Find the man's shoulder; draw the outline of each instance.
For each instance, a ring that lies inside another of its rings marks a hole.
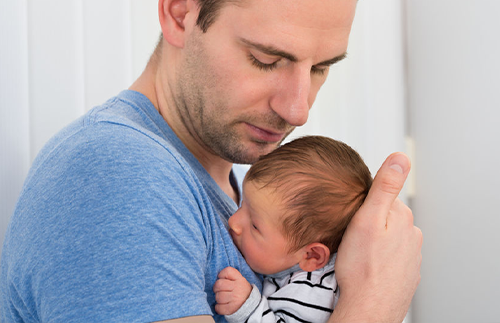
[[[124,162],[138,167],[143,164],[146,171],[150,163],[154,170],[165,168],[168,172],[185,171],[190,168],[181,151],[183,148],[178,139],[152,105],[143,102],[135,103],[118,96],[112,98],[102,105],[92,109],[84,115],[67,126],[48,141],[35,160],[33,168],[42,167],[49,159],[53,163],[66,163],[84,164],[91,162],[93,166],[101,166],[106,167],[123,166]]]

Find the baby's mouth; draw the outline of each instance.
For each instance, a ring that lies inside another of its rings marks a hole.
[[[245,257],[246,256],[242,253],[237,240],[235,235],[234,231],[230,229],[230,231],[229,232],[232,238],[233,242],[236,247],[240,252],[242,255],[244,259]]]

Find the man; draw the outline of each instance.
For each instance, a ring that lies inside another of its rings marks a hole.
[[[137,322],[175,319],[179,322],[223,322],[223,317],[214,314],[215,296],[212,290],[218,272],[228,266],[236,268],[251,282],[260,286],[260,282],[235,248],[227,231],[227,219],[236,209],[240,197],[231,173],[232,163],[253,163],[260,155],[270,152],[296,127],[306,123],[309,110],[330,66],[344,57],[357,0],[257,1],[159,0],[159,15],[163,37],[145,71],[130,88],[69,126],[49,142],[34,162],[8,229],[2,259],[0,312],[4,321],[82,321],[116,321]],[[354,217],[338,251],[336,273],[342,294],[330,322],[397,322],[403,319],[419,280],[421,233],[413,224],[411,211],[396,198],[410,169],[409,160],[401,153],[389,157],[380,170],[365,203]]]

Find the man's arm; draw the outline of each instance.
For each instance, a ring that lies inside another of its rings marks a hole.
[[[413,225],[413,216],[411,210],[397,198],[410,170],[410,161],[404,154],[396,153],[387,158],[377,174],[365,202],[353,218],[344,235],[337,254],[336,275],[340,289],[340,299],[328,323],[348,322],[379,323],[402,322],[406,314],[420,279],[422,235],[421,230]]]
[[[155,323],[215,323],[211,315],[202,315],[200,316],[195,316],[187,317],[176,319],[164,321],[159,321]]]

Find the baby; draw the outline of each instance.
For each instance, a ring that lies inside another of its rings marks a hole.
[[[332,313],[339,294],[335,277],[334,264],[337,250],[349,221],[362,204],[371,186],[372,178],[369,170],[358,153],[344,143],[323,136],[305,136],[284,145],[259,160],[250,168],[243,182],[243,197],[241,207],[229,220],[230,233],[236,245],[251,268],[264,276],[262,296],[257,287],[250,285],[237,269],[228,267],[221,271],[214,286],[217,304],[215,308],[218,314],[225,315],[228,322],[326,322]]]

